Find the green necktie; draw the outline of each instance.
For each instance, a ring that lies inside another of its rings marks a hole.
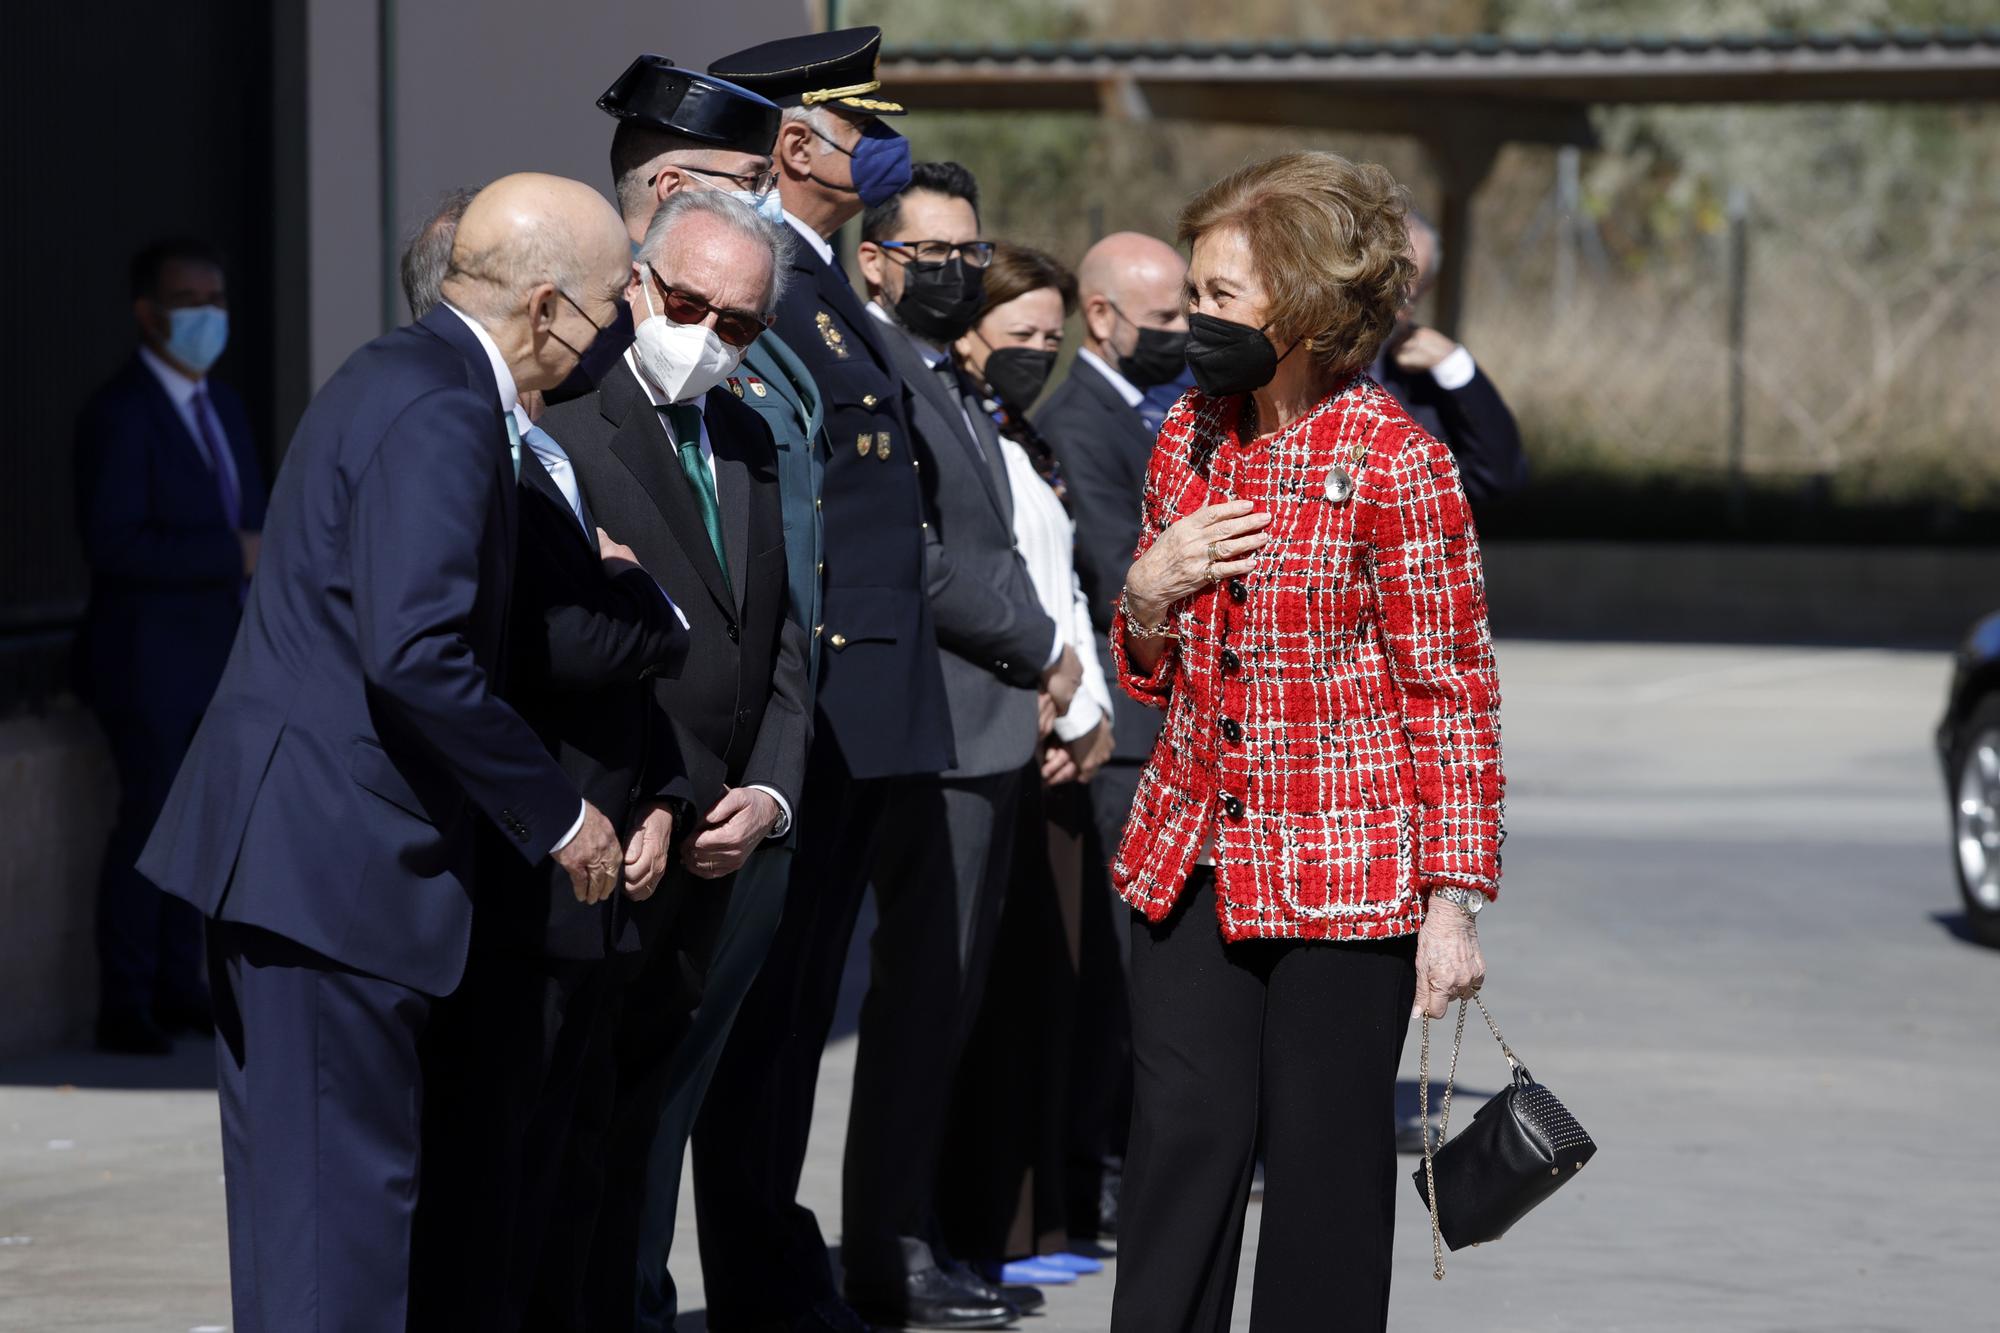
[[[521,456],[522,442],[514,414],[510,409],[502,412],[509,442],[514,478],[518,483],[521,473]]]
[[[725,586],[729,586],[729,573],[714,478],[702,455],[700,446],[701,412],[691,404],[672,404],[663,408],[677,444],[681,466],[695,494],[705,528],[724,579]]]

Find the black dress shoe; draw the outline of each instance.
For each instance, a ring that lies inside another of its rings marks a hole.
[[[999,1329],[1009,1327],[1020,1314],[1019,1308],[1005,1299],[990,1298],[971,1289],[935,1266],[904,1276],[892,1291],[849,1285],[848,1296],[853,1307],[866,1318],[884,1327],[941,1330]]]
[[[97,1019],[95,1039],[97,1049],[107,1053],[130,1055],[161,1056],[172,1054],[173,1046],[171,1040],[152,1020],[143,1014],[123,1013],[105,1013]]]
[[[989,1281],[968,1265],[960,1261],[953,1261],[946,1269],[947,1274],[976,1296],[989,1300],[1013,1305],[1022,1313],[1031,1313],[1046,1306],[1046,1297],[1040,1288],[1023,1284],[1000,1284]]]
[[[215,1030],[213,1010],[208,1000],[203,998],[161,1003],[154,1006],[152,1016],[154,1023],[163,1031],[170,1034],[187,1034],[202,1037],[213,1037]]]

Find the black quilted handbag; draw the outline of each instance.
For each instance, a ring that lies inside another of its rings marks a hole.
[[[1551,1090],[1534,1080],[1501,1035],[1483,1001],[1473,997],[1509,1064],[1513,1082],[1476,1111],[1473,1121],[1458,1136],[1447,1141],[1453,1086],[1467,1018],[1467,1002],[1460,1000],[1453,1050],[1436,1140],[1431,1136],[1429,1110],[1429,1018],[1423,1020],[1420,1068],[1420,1110],[1425,1143],[1424,1164],[1413,1173],[1416,1188],[1429,1207],[1433,1230],[1434,1278],[1444,1277],[1443,1251],[1493,1241],[1580,1170],[1596,1153],[1596,1144]]]

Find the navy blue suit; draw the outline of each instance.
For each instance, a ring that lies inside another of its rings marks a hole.
[[[236,393],[212,379],[205,384],[240,481],[241,509],[233,525],[205,455],[156,375],[136,355],[89,400],[78,421],[74,457],[78,527],[92,576],[89,603],[78,645],[78,691],[92,704],[109,742],[120,781],[120,803],[100,881],[97,928],[102,1013],[143,1015],[153,1007],[199,1006],[201,929],[197,915],[160,896],[133,866],[217,683],[236,631],[243,594],[243,554],[237,531],[262,527],[265,494],[249,422]]]
[[[1476,505],[1515,494],[1527,485],[1528,466],[1517,423],[1498,391],[1482,369],[1476,370],[1472,380],[1456,390],[1443,389],[1429,370],[1406,371],[1385,355],[1370,368],[1370,373],[1432,437],[1446,444],[1455,459],[1467,499]]]
[[[308,406],[274,486],[259,569],[222,680],[139,865],[144,874],[218,923],[210,933],[237,1328],[403,1327],[422,1096],[417,1050],[432,998],[452,991],[463,973],[471,930],[475,820],[488,819],[526,863],[539,863],[576,820],[581,797],[533,730],[495,694],[515,562],[518,496],[492,368],[476,337],[446,306],[357,350]]]

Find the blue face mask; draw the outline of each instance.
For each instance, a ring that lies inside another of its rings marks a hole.
[[[865,206],[874,207],[887,202],[903,191],[911,181],[911,148],[908,140],[877,118],[872,118],[864,123],[861,136],[852,149],[843,147],[816,129],[815,135],[852,159],[851,173],[854,184],[850,187],[829,186],[836,189],[851,189]]]
[[[785,216],[782,199],[776,188],[760,195],[744,190],[731,190],[731,196],[747,205],[765,221],[774,225],[782,224]]]
[[[170,334],[165,344],[165,351],[183,366],[199,375],[205,375],[222,353],[227,344],[229,329],[228,311],[221,307],[204,305],[169,310]]]

